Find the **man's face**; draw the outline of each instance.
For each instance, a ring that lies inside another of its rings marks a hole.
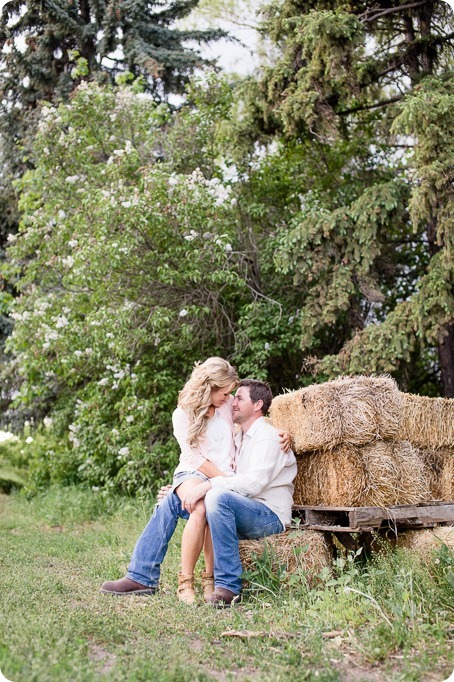
[[[254,405],[251,400],[250,396],[249,387],[242,386],[237,389],[234,399],[232,408],[233,416],[233,421],[238,424],[242,424],[255,414]]]

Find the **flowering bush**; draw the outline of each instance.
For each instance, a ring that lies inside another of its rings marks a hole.
[[[263,296],[260,306],[248,272],[248,254],[238,247],[242,237],[235,182],[224,181],[216,138],[218,109],[207,104],[185,110],[176,116],[130,87],[102,88],[95,84],[81,84],[68,106],[43,106],[35,152],[39,164],[18,183],[23,217],[20,234],[11,238],[6,274],[20,292],[11,314],[16,324],[7,346],[10,359],[12,410],[32,408],[38,419],[52,412],[54,432],[68,444],[61,450],[62,469],[76,471],[76,477],[93,485],[128,491],[146,490],[168,475],[178,459],[176,443],[170,438],[171,416],[179,391],[196,361],[214,354],[237,358],[240,370],[263,377],[271,354],[282,354],[295,330],[286,323],[278,334],[283,306]],[[193,130],[198,152],[192,159],[188,130]],[[269,337],[274,328],[275,342]]]

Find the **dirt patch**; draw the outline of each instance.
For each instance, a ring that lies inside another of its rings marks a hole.
[[[95,643],[90,643],[88,651],[88,656],[90,660],[99,664],[97,671],[101,674],[105,675],[111,672],[111,671],[114,666],[117,659],[117,656],[109,652],[100,645]]]

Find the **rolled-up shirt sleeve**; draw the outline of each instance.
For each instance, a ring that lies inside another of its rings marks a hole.
[[[174,436],[177,440],[181,450],[180,463],[184,463],[187,464],[189,469],[192,470],[197,469],[204,464],[207,460],[202,453],[200,447],[191,447],[188,443],[189,420],[186,414],[181,408],[177,408],[173,413],[172,418]]]

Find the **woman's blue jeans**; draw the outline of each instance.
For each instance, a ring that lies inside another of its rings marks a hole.
[[[223,587],[239,595],[242,587],[242,581],[240,577],[243,572],[239,552],[239,539],[256,539],[280,533],[284,530],[284,526],[276,514],[264,504],[255,500],[221,488],[214,488],[209,490],[205,498],[206,515],[211,532],[214,552],[214,565],[215,587]]]
[[[135,546],[128,569],[127,577],[148,587],[157,587],[159,583],[161,564],[166,554],[169,542],[175,530],[179,518],[188,519],[190,515],[182,508],[180,499],[176,493],[170,493],[157,505],[148,523]]]

